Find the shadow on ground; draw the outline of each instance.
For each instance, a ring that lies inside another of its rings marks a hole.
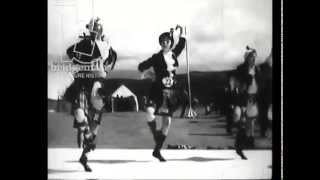
[[[234,160],[233,158],[214,158],[196,157],[188,157],[190,158],[182,159],[166,159],[169,161],[191,161],[200,162],[217,161]],[[127,160],[88,160],[88,163],[96,163],[109,164],[126,163],[143,163],[148,162],[150,161],[145,161]],[[66,161],[69,163],[78,163],[78,161]],[[76,172],[74,171],[70,171],[71,172]],[[68,171],[66,171],[66,172],[70,172]]]
[[[129,160],[88,160],[88,163],[95,163],[110,164],[126,163],[143,163],[148,162],[150,161],[145,161]],[[65,162],[72,163],[79,163],[79,161],[67,161]]]
[[[59,173],[70,173],[81,172],[83,171],[75,170],[69,170],[55,169],[48,169],[48,174]]]
[[[201,162],[216,161],[220,161],[231,160],[235,160],[232,158],[212,158],[196,157],[188,157],[190,158],[182,159],[166,159],[169,161],[190,161]]]

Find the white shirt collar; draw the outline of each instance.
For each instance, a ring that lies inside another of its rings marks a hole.
[[[163,53],[164,59],[166,63],[167,67],[167,70],[170,72],[176,69],[176,67],[174,65],[175,61],[172,57],[173,53],[174,52],[170,51],[166,53]]]

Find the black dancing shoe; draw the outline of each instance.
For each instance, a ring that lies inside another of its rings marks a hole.
[[[86,172],[92,172],[92,169],[88,166],[87,161],[88,161],[86,156],[84,155],[83,154],[79,160],[80,164],[81,162],[81,166],[82,164]]]
[[[162,156],[160,152],[161,151],[155,151],[157,150],[153,151],[152,155],[156,158],[161,162],[166,162],[166,161]]]
[[[247,157],[243,154],[242,150],[238,150],[237,148],[236,153],[242,158],[240,159],[247,160]]]

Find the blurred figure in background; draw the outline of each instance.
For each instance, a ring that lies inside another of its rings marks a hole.
[[[257,78],[259,71],[256,65],[255,66],[255,61],[257,54],[256,50],[247,46],[246,50],[244,57],[244,62],[237,67],[236,72],[236,77],[239,84],[239,93],[236,98],[238,102],[239,106],[235,107],[234,112],[234,120],[238,128],[238,131],[236,137],[235,146],[237,154],[241,156],[242,159],[247,159],[243,153],[244,148],[255,148],[254,138],[255,128],[255,123],[258,116],[257,97],[258,91]]]
[[[259,95],[258,99],[259,105],[259,116],[260,132],[260,136],[262,137],[266,137],[266,133],[268,129],[268,127],[272,127],[271,123],[272,121],[272,49],[270,54],[267,58],[265,62],[260,65],[260,69],[259,86]]]

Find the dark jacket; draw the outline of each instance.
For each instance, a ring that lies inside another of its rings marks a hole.
[[[92,44],[91,45],[91,40],[87,39],[84,39],[79,42],[69,47],[66,52],[68,56],[72,61],[75,64],[79,65],[83,65],[81,62],[92,62],[94,60],[100,57],[101,55],[100,51],[96,43]],[[67,101],[72,102],[74,101],[80,90],[83,86],[85,88],[87,92],[90,92],[93,84],[96,80],[100,80],[101,79],[93,78],[82,78],[87,76],[77,76],[80,74],[84,74],[84,75],[92,73],[93,72],[87,71],[80,71],[75,74],[75,79],[73,83],[67,88],[65,92],[64,97]],[[105,59],[104,64],[104,65],[113,63],[112,67],[117,59],[117,55],[115,51],[111,48],[109,50],[109,56]],[[77,52],[80,52],[84,54],[79,55],[79,53]],[[80,62],[79,62],[77,60],[82,61]],[[76,52],[74,50],[78,51]],[[75,48],[76,45],[76,49]]]
[[[237,67],[236,71],[236,75],[237,79],[241,82],[240,83],[246,86],[252,83],[252,79],[253,79],[252,75],[249,74],[249,68],[248,64],[244,63],[242,64],[241,64]],[[258,79],[260,75],[260,68],[257,66],[255,66],[255,78]]]
[[[152,67],[153,67],[155,72],[156,78],[156,82],[158,82],[162,80],[162,78],[169,76],[169,72],[167,70],[167,66],[161,50],[157,53],[152,55],[152,57],[151,57],[139,64],[138,68],[141,72]],[[185,46],[185,42],[186,42],[185,38],[181,37],[180,37],[179,41],[175,48],[172,50],[173,54],[173,58],[175,61],[174,66],[178,67],[179,65],[177,58],[181,53],[183,49]],[[175,75],[175,71],[171,72]]]
[[[101,55],[100,51],[96,43],[92,44],[90,39],[84,39],[80,41],[80,42],[69,47],[66,52],[69,58],[73,60],[73,63],[78,64],[82,64],[77,61],[73,59],[75,58],[83,62],[90,62],[95,59],[100,57]],[[108,64],[108,65],[116,61],[117,57],[117,53],[111,48],[109,50],[109,56],[105,59],[104,63],[106,63],[104,65]],[[74,51],[75,50],[79,52],[85,53],[86,54],[78,55],[80,54]],[[76,50],[75,48],[76,45]],[[93,52],[92,50],[93,48]]]

